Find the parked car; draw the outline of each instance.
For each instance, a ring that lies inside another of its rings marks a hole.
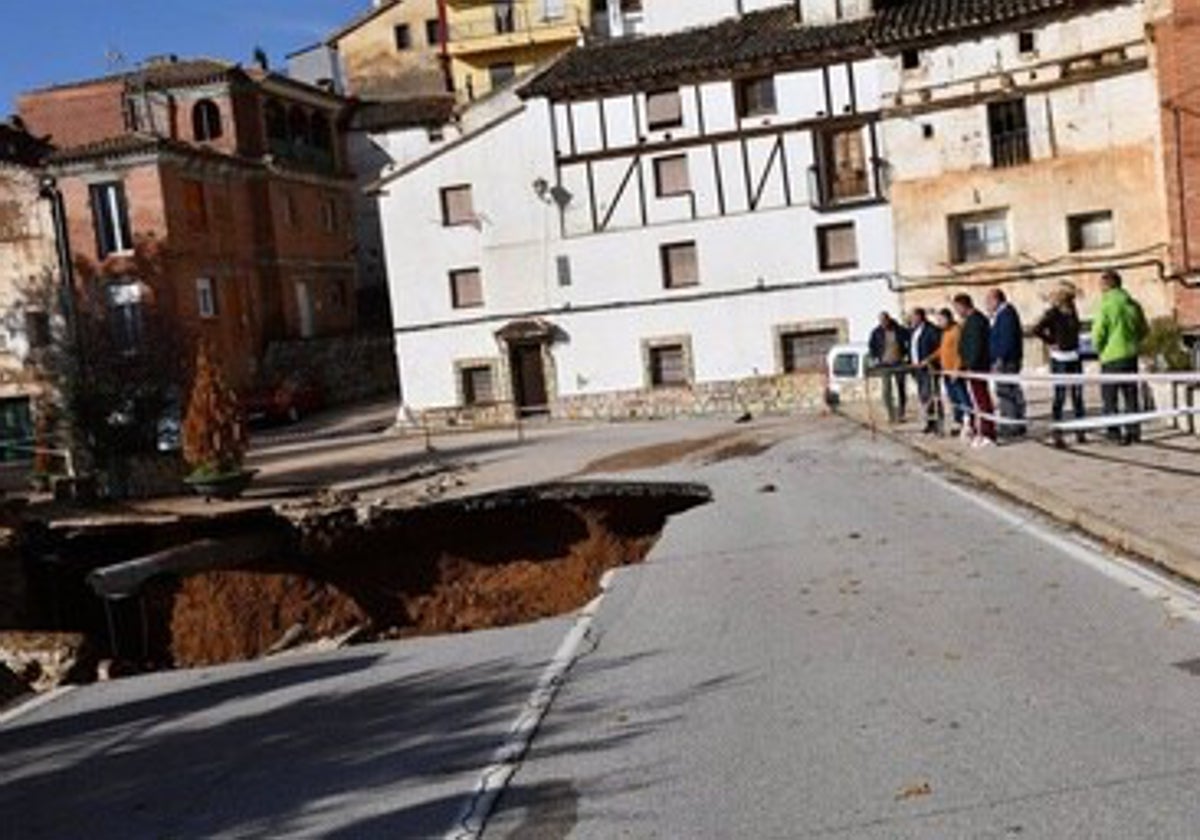
[[[297,423],[304,417],[322,409],[325,405],[324,390],[316,381],[298,372],[272,384],[255,388],[240,395],[241,403],[247,422],[254,424]]]
[[[868,370],[869,350],[867,344],[837,344],[827,354],[825,377],[826,381],[825,398],[827,406],[836,407],[840,402],[842,390],[847,384],[864,382]]]

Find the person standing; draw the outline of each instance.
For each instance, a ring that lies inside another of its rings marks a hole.
[[[951,416],[956,426],[960,427],[964,435],[969,434],[970,399],[968,394],[966,382],[956,374],[962,370],[962,363],[959,351],[961,329],[955,319],[954,314],[949,308],[943,308],[937,315],[937,321],[941,334],[941,340],[937,352],[929,359],[940,370],[947,399],[951,407]]]
[[[929,321],[925,308],[915,308],[910,315],[911,345],[911,358],[920,404],[921,416],[924,422],[923,433],[928,434],[937,433],[940,425],[941,403],[938,397],[936,356],[941,342],[941,333],[937,326]]]
[[[1016,310],[1008,301],[1003,291],[999,289],[993,289],[987,293],[986,305],[992,319],[989,337],[990,366],[993,373],[1015,375],[1021,372],[1023,365],[1023,350],[1024,338],[1020,317]],[[999,430],[999,437],[1004,438],[1020,437],[1025,434],[1026,403],[1022,389],[1018,383],[997,383],[995,390],[1000,416],[1007,420],[1016,422],[1004,423]]]
[[[987,318],[975,308],[972,298],[968,294],[960,293],[953,298],[953,305],[962,323],[959,345],[959,352],[963,372],[986,374],[990,371],[989,340],[990,328]],[[987,382],[981,379],[969,378],[965,380],[971,401],[972,413],[971,420],[972,446],[979,448],[994,445],[996,438],[996,428],[992,416],[994,409]]]
[[[1080,350],[1080,338],[1081,326],[1076,305],[1076,291],[1073,285],[1063,284],[1051,294],[1049,308],[1035,326],[1033,330],[1034,335],[1043,341],[1049,350],[1051,374],[1082,374],[1083,368]],[[1086,417],[1083,384],[1062,384],[1056,383],[1054,387],[1052,409],[1053,418],[1056,423],[1063,421],[1066,399],[1070,396],[1074,417],[1080,419]],[[1064,434],[1056,428],[1053,434],[1054,445],[1059,448],[1065,448]],[[1080,444],[1086,442],[1086,434],[1079,430],[1075,437]]]
[[[1143,309],[1124,289],[1121,275],[1114,270],[1107,270],[1101,276],[1102,295],[1099,313],[1093,327],[1093,342],[1100,359],[1102,374],[1136,374],[1141,343],[1149,332]],[[1102,398],[1105,415],[1112,416],[1120,414],[1117,397],[1123,399],[1126,413],[1137,413],[1140,409],[1137,382],[1115,383],[1105,382],[1102,386]],[[1108,439],[1130,446],[1140,438],[1140,424],[1133,423],[1126,426],[1123,433],[1119,424],[1108,429]]]
[[[903,422],[906,414],[907,402],[905,365],[909,356],[910,333],[888,313],[883,311],[879,318],[879,323],[870,336],[868,349],[872,366],[883,369],[883,395],[890,423]]]

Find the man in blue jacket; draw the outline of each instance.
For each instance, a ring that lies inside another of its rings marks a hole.
[[[1003,291],[999,289],[993,289],[987,294],[986,305],[992,320],[989,339],[989,352],[992,372],[1004,374],[1018,374],[1022,371],[1024,338],[1020,317],[1016,310],[1008,301]],[[998,383],[995,388],[999,414],[1003,418],[1012,421],[1024,421],[1026,417],[1026,404],[1021,385],[1014,383]],[[1001,424],[997,436],[1009,439],[1022,436],[1026,433],[1026,427],[1022,422]]]

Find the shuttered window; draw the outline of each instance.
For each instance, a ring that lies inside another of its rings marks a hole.
[[[682,125],[682,99],[678,89],[674,89],[648,93],[646,102],[648,127],[653,130],[659,130]]]
[[[690,176],[688,168],[688,156],[680,154],[656,158],[653,163],[657,197],[666,197],[686,195],[691,192]]]
[[[484,304],[481,272],[477,269],[465,269],[451,272],[450,277],[451,294],[453,307],[457,309],[479,307]]]
[[[489,405],[496,402],[494,377],[492,366],[484,365],[462,367],[460,371],[463,402],[465,406],[472,406]]]
[[[473,204],[472,188],[468,185],[461,185],[442,189],[441,194],[443,221],[444,226],[454,226],[472,223],[475,219]]]
[[[819,263],[822,271],[854,268],[858,266],[856,232],[854,223],[850,222],[817,227]]]
[[[780,335],[782,364],[785,373],[814,372],[823,370],[829,351],[839,343],[840,336],[837,329],[828,329],[800,330],[784,332]]]
[[[654,347],[650,348],[648,353],[650,382],[655,387],[670,387],[688,384],[688,375],[685,349],[682,344],[673,344]]]
[[[661,262],[664,288],[673,289],[699,285],[698,261],[697,248],[694,242],[666,244],[661,249]]]

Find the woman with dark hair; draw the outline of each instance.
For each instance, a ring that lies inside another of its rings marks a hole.
[[[1081,325],[1076,306],[1076,291],[1073,285],[1064,284],[1050,293],[1049,300],[1051,305],[1033,329],[1033,334],[1044,342],[1049,352],[1052,374],[1081,374],[1083,370],[1080,352],[1080,339]],[[1086,416],[1083,384],[1055,384],[1052,408],[1055,423],[1063,420],[1065,404],[1069,394],[1075,418],[1080,419]],[[1065,448],[1064,434],[1056,428],[1053,435],[1054,445],[1059,448]],[[1076,435],[1078,443],[1086,442],[1086,434],[1080,430]]]

